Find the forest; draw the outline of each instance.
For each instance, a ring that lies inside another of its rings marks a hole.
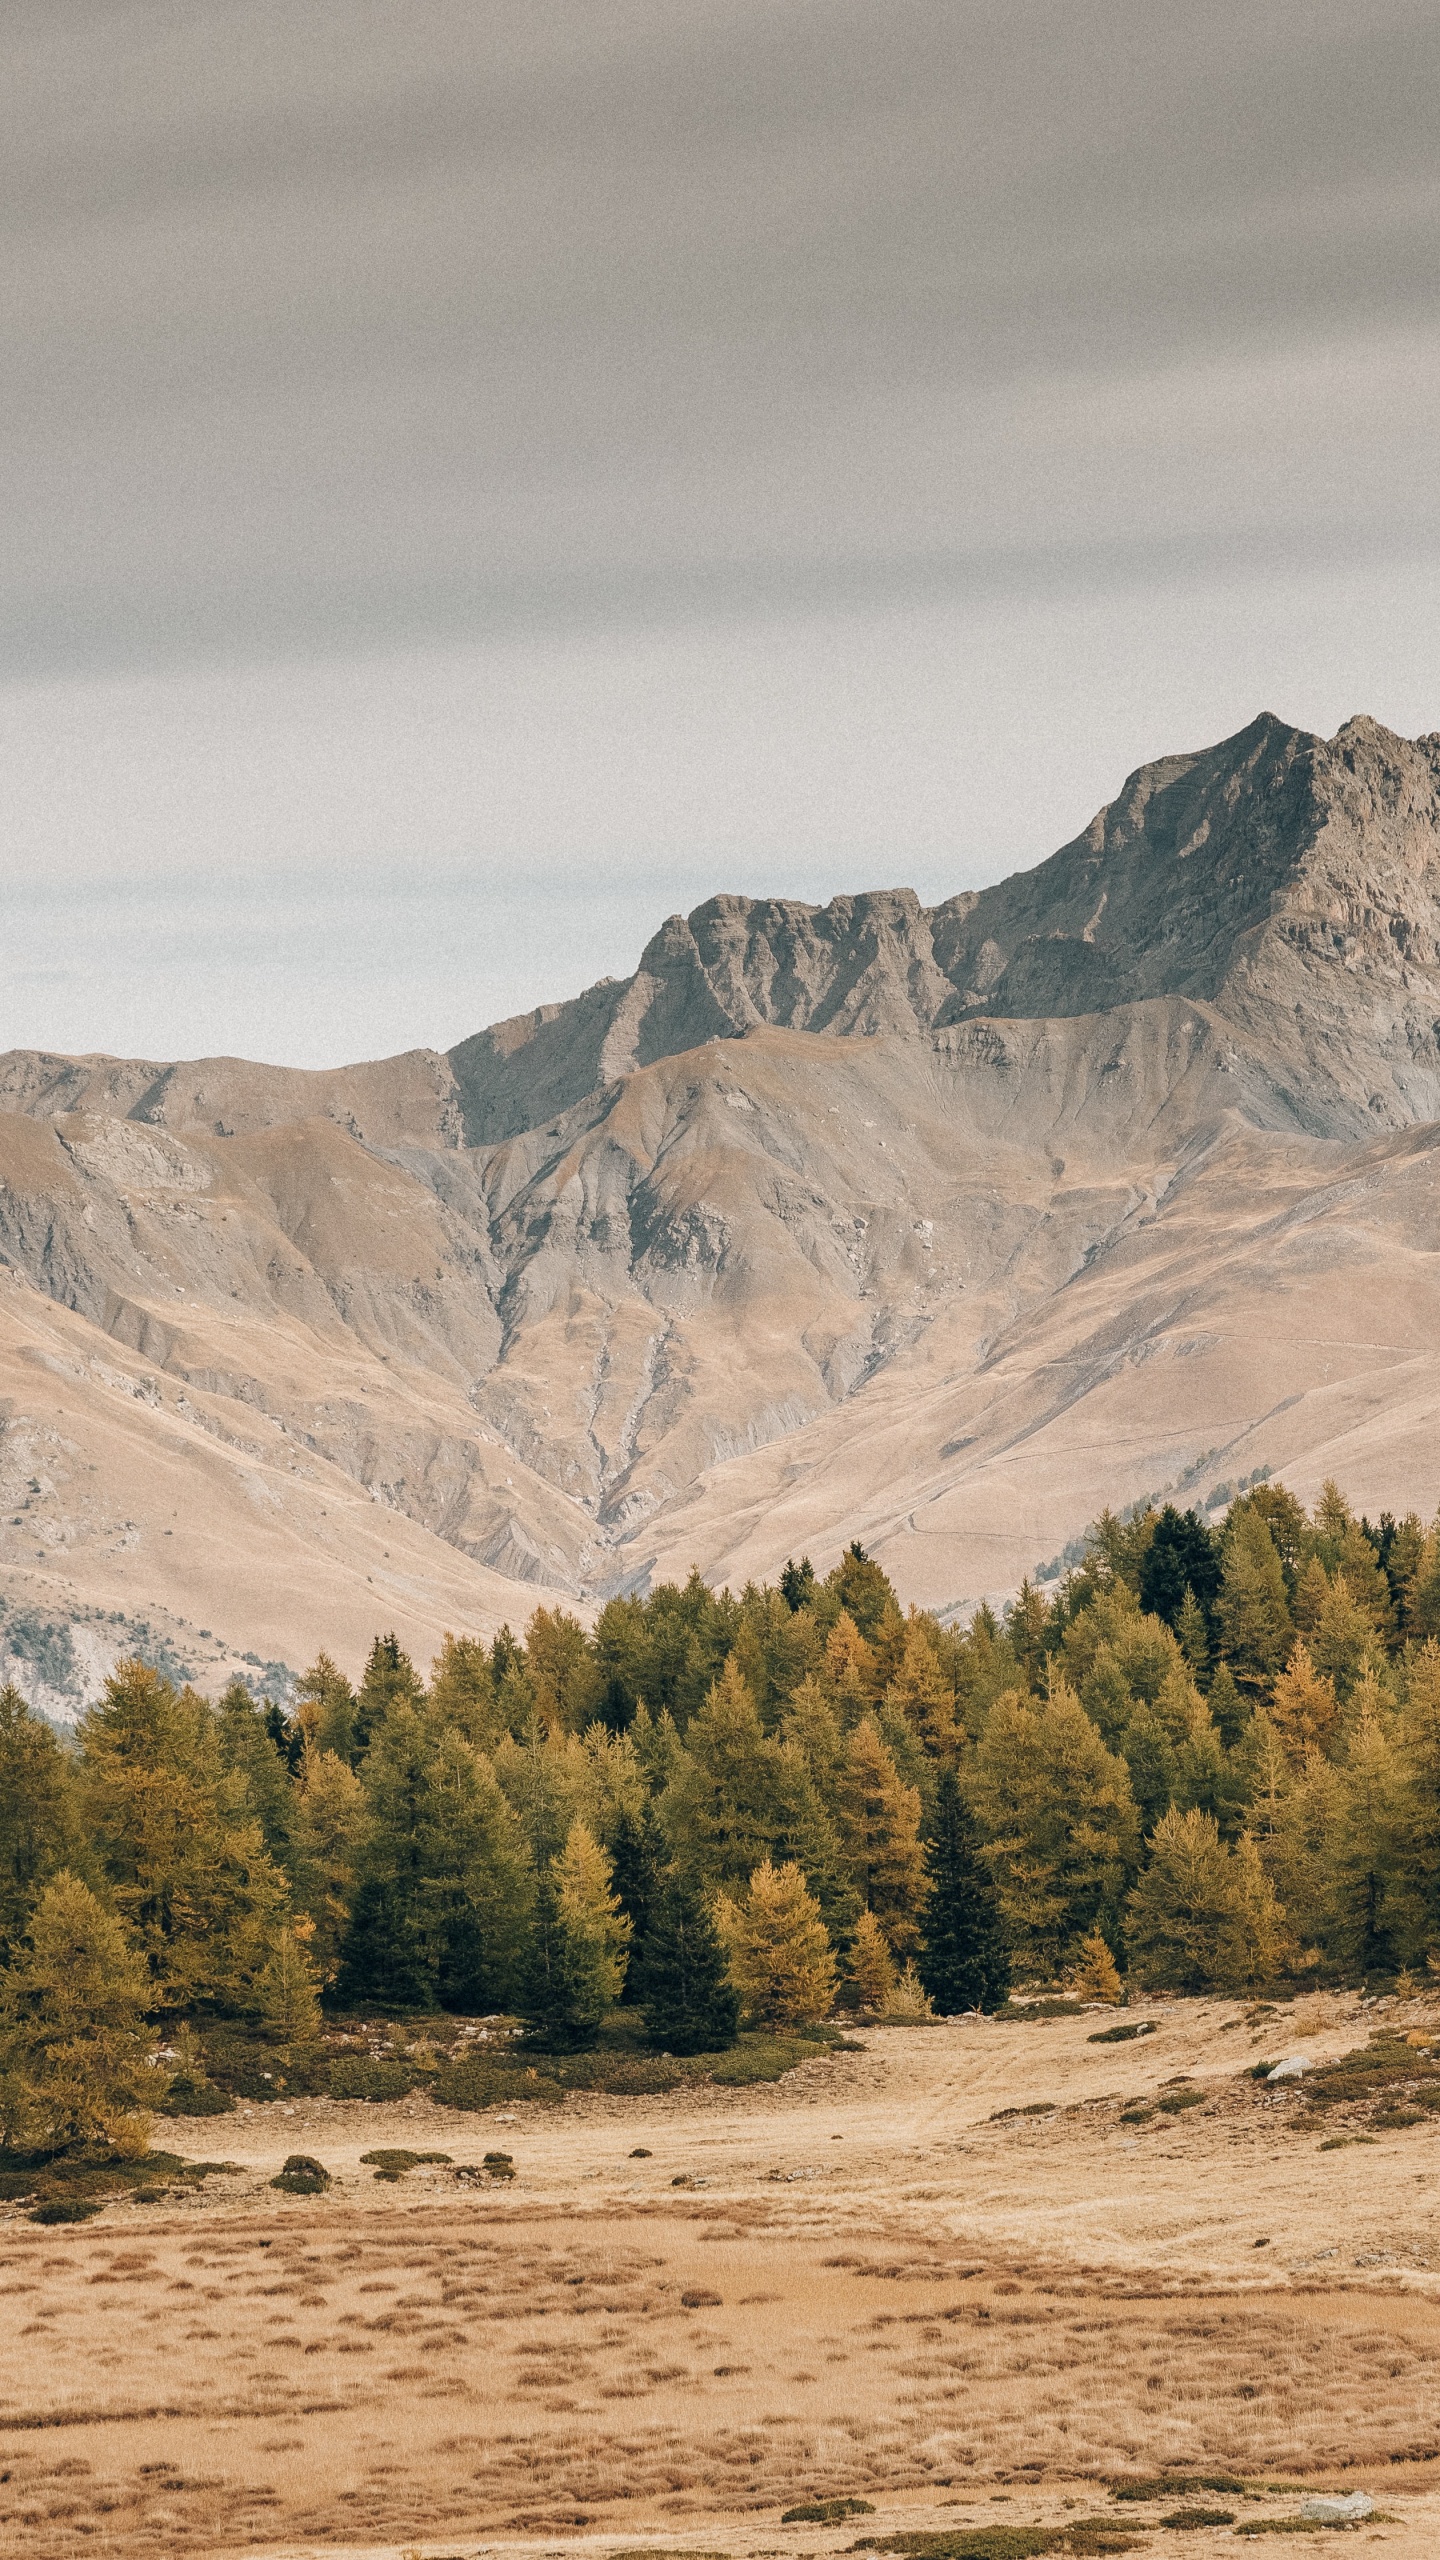
[[[1019,1984],[1116,2001],[1135,1991],[1226,1992],[1440,1972],[1440,1525],[1358,1518],[1332,1483],[1309,1513],[1280,1483],[1258,1483],[1234,1500],[1220,1526],[1168,1506],[1100,1520],[1058,1588],[1023,1586],[1002,1618],[985,1606],[962,1628],[901,1605],[883,1570],[855,1544],[823,1579],[802,1559],[770,1586],[714,1592],[699,1578],[606,1604],[591,1631],[564,1611],[536,1610],[521,1639],[448,1637],[425,1679],[391,1636],[378,1636],[356,1684],[322,1653],[283,1705],[232,1684],[214,1704],[138,1661],[122,1662],[70,1741],[7,1690],[0,1697],[0,2136],[11,2146],[126,2139],[167,2085],[204,2087],[204,2036],[243,2035],[296,2065],[329,2016],[512,2018],[534,2051],[582,2054],[622,2027],[631,2048],[684,2057],[851,2013],[913,2020],[1003,2006]]]

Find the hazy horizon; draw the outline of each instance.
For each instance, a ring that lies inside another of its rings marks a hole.
[[[852,0],[561,0],[540,18],[510,0],[398,4],[23,0],[7,22],[3,449],[12,507],[0,593],[0,740],[9,918],[2,1045],[329,1062],[452,1043],[493,1020],[630,969],[658,923],[720,891],[808,898],[909,884],[929,903],[1045,858],[1148,758],[1229,735],[1263,708],[1325,735],[1362,709],[1408,735],[1440,727],[1440,513],[1432,462],[1440,341],[1433,291],[1440,186],[1430,133],[1440,22],[1419,4],[1208,0],[1181,16],[1118,0],[1078,16],[1052,0],[879,10]]]

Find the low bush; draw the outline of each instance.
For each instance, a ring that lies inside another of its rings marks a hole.
[[[781,2518],[782,2524],[799,2523],[836,2524],[851,2516],[875,2512],[870,2501],[852,2497],[838,2497],[799,2504],[785,2511]]]
[[[337,2099],[360,2100],[376,2103],[395,2102],[407,2096],[416,2086],[422,2075],[411,2065],[398,2057],[342,2052],[329,2062],[327,2072],[328,2094]]]
[[[1130,2041],[1158,2033],[1156,2023],[1147,2021],[1121,2023],[1104,2030],[1090,2034],[1085,2041],[1091,2044],[1114,2044]]]
[[[273,2189],[289,2194],[313,2196],[324,2192],[331,2184],[330,2175],[319,2161],[308,2155],[294,2154],[287,2158],[281,2172],[269,2182]]]

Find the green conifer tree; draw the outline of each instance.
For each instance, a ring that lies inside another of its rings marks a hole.
[[[41,1892],[59,1869],[80,1864],[80,1849],[70,1766],[53,1731],[28,1705],[12,1684],[0,1691],[0,1964],[9,1962],[26,1929]]]
[[[1266,1689],[1288,1656],[1294,1637],[1281,1561],[1265,1521],[1255,1509],[1239,1505],[1225,1532],[1222,1584],[1216,1610],[1221,1644],[1237,1684],[1254,1692]]]
[[[930,1892],[925,1908],[918,1971],[938,2011],[949,2016],[975,2009],[991,2011],[1003,2004],[1010,1987],[1010,1956],[994,1880],[982,1855],[979,1831],[952,1770],[944,1770],[939,1778],[928,1856]]]
[[[557,1878],[547,1871],[538,1882],[527,1943],[520,1967],[518,2009],[533,2043],[558,2051],[580,2050],[593,2044],[611,2003],[611,1976],[605,1947],[597,1934],[577,1924],[567,1910]]]
[[[355,1705],[353,1723],[353,1749],[357,1758],[363,1757],[391,1710],[398,1705],[417,1706],[423,1693],[414,1666],[393,1633],[374,1638]]]
[[[672,1871],[660,1879],[649,1905],[645,1929],[631,1963],[636,1996],[645,2006],[649,2043],[679,2056],[722,2049],[735,2042],[740,2003],[729,1973],[727,1956],[704,1899]]]

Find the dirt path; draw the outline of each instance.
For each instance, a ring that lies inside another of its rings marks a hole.
[[[519,2534],[612,2550],[617,2537],[733,2553],[833,2551],[886,2522],[1043,2521],[1104,2508],[1106,2475],[1186,2465],[1380,2491],[1394,2520],[1366,2528],[1406,2555],[1440,2543],[1440,2168],[1433,2122],[1325,2153],[1297,2103],[1238,2076],[1256,2053],[1338,2054],[1364,2033],[1353,2001],[1315,1999],[1253,2029],[1226,2003],[1156,2004],[1154,2035],[1122,2046],[1089,2043],[1103,2017],[866,2033],[866,2054],[818,2060],[774,2087],[455,2116],[418,2099],[393,2108],[297,2102],[173,2129],[175,2148],[240,2165],[182,2204],[119,2205],[78,2229],[0,2225],[0,2521],[36,2560],[64,2554],[494,2547]],[[838,2493],[870,2499],[878,2524],[821,2532],[776,2523],[786,2502]],[[317,2201],[279,2196],[267,2183],[291,2149],[318,2155],[335,2181]],[[1154,2094],[1183,2073],[1203,2103],[1130,2129],[1116,2102]],[[453,2162],[380,2183],[360,2154],[384,2146],[448,2151]],[[513,2186],[458,2185],[453,2171],[498,2148],[514,2154]],[[1152,2532],[1147,2547],[1234,2549],[1230,2530]],[[1294,2500],[1235,2504],[1236,2517],[1293,2513]]]

